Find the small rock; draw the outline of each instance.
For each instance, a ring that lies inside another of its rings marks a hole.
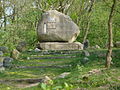
[[[25,41],[21,41],[23,42],[19,42],[16,48],[19,52],[22,52],[26,50],[27,44]]]
[[[37,52],[42,51],[38,48],[34,48],[36,49],[33,51]]]
[[[61,74],[57,77],[60,78],[64,78],[70,74],[70,72],[65,72]]]
[[[12,65],[13,58],[7,57],[5,57],[3,62],[3,66],[6,67],[11,67]]]
[[[29,49],[28,52],[30,52],[34,49]]]
[[[3,56],[3,52],[1,50],[0,52],[0,56]]]
[[[96,50],[97,49],[100,49],[100,46],[99,45],[95,45]]]
[[[27,60],[30,60],[30,57],[27,57]]]
[[[85,56],[81,62],[82,64],[86,64],[89,60],[90,59],[86,57]]]
[[[53,82],[51,78],[47,76],[46,75],[43,81],[44,83],[48,84],[52,84]]]
[[[0,67],[0,72],[4,71],[6,69],[4,67]]]
[[[2,53],[7,53],[9,51],[8,48],[9,47],[1,46],[0,47],[0,51],[4,52]]]
[[[89,57],[90,55],[91,54],[87,51],[85,50],[84,49],[83,54],[85,57]]]
[[[11,57],[14,59],[18,59],[20,55],[20,52],[18,50],[14,49],[11,54]]]

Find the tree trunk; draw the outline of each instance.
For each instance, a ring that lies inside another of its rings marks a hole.
[[[3,20],[4,24],[4,29],[6,32],[6,25],[7,19],[5,11],[5,0],[2,5],[3,9],[3,14],[4,22]]]
[[[12,23],[14,23],[15,19],[16,10],[16,6],[14,4],[13,10],[12,19]]]
[[[90,20],[89,22],[88,20],[87,27],[83,40],[83,44],[86,40],[89,32],[90,22]]]
[[[113,4],[111,8],[111,11],[109,16],[108,25],[108,37],[109,35],[108,42],[109,40],[108,45],[108,50],[106,56],[106,62],[105,66],[106,68],[110,68],[110,66],[112,58],[112,51],[113,43],[113,39],[112,26],[112,20],[114,12],[115,4],[116,4],[116,0],[113,0]]]
[[[3,10],[1,0],[0,1],[0,19],[2,16],[2,12]]]
[[[88,18],[87,16],[88,20],[87,18],[88,23],[87,21],[87,26],[83,40],[83,44],[86,40],[89,32],[90,22],[90,20],[92,11],[95,1],[96,0],[91,0],[91,2],[90,6],[88,10]]]

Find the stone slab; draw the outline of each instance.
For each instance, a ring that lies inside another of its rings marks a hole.
[[[58,57],[31,57],[27,60],[34,60],[47,59],[60,59],[71,58],[75,58],[77,56],[60,56]]]
[[[77,42],[72,43],[62,42],[45,42],[37,44],[37,47],[43,50],[82,50],[83,49],[83,45],[81,43]]]
[[[16,67],[20,69],[21,68],[64,68],[71,67],[71,65],[58,65],[52,66],[54,65],[50,66],[18,66]]]

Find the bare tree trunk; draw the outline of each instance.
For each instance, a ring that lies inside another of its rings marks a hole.
[[[3,10],[1,0],[0,1],[0,19],[2,16],[2,12]]]
[[[87,28],[83,39],[83,43],[86,41],[89,31],[90,24],[90,20],[87,24]]]
[[[6,25],[7,19],[5,11],[5,1],[3,1],[2,6],[3,10],[2,14],[3,12],[3,16],[4,22],[3,20],[4,25],[4,29],[6,32],[6,27],[7,23]]]
[[[16,6],[14,4],[13,8],[13,12],[12,19],[12,24],[15,20],[15,16],[16,12]]]
[[[105,66],[106,68],[110,68],[110,66],[112,58],[112,51],[113,43],[113,39],[112,26],[112,20],[114,12],[115,4],[116,4],[116,0],[113,0],[113,4],[111,8],[111,11],[109,16],[108,25],[108,36],[109,34],[108,42],[109,40],[108,45],[108,50],[106,56],[106,62]]]
[[[83,44],[86,40],[89,32],[90,22],[91,14],[93,6],[94,6],[95,0],[90,0],[91,2],[91,4],[88,10],[88,18],[87,16],[88,20],[86,31],[83,39]]]

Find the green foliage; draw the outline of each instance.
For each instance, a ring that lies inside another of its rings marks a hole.
[[[64,85],[56,86],[55,87],[52,83],[52,85],[48,85],[44,83],[40,84],[40,88],[43,90],[72,90],[73,89],[73,85],[69,84],[65,82]]]
[[[82,67],[79,63],[77,66],[78,73],[81,73],[83,70],[83,65]]]

